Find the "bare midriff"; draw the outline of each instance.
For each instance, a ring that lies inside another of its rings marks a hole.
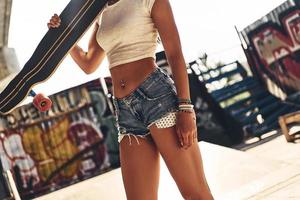
[[[113,89],[113,95],[117,98],[122,98],[128,95],[136,89],[150,74],[157,66],[154,59],[150,57],[149,58],[145,58],[140,60],[116,66],[110,69],[111,77],[112,77]]]

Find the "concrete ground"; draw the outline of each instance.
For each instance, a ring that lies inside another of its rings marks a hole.
[[[267,137],[260,141],[250,140],[233,148],[229,148],[205,142],[198,142],[203,158],[204,168],[209,185],[216,200],[273,200],[300,199],[300,162],[300,143],[287,143],[284,137],[279,133],[272,134],[271,132]],[[97,199],[120,200],[126,199],[125,191],[123,187],[120,167],[107,173],[43,196],[35,199],[38,200],[92,200]],[[161,157],[161,173],[159,191],[159,199],[164,200],[166,199],[179,200],[183,199],[180,194],[175,183],[170,175]]]
[[[298,140],[293,143],[288,143],[283,135],[279,132],[274,131],[274,132],[267,133],[261,141],[256,141],[254,139],[247,141],[249,144],[240,149],[244,151],[248,154],[274,161],[277,161],[286,166],[273,172],[261,180],[260,185],[264,182],[269,182],[268,186],[261,189],[259,191],[246,199],[253,200],[284,200],[288,199],[299,200],[300,198],[300,189],[299,191],[300,183],[300,140]],[[294,127],[289,131],[296,132],[300,130],[300,127]]]

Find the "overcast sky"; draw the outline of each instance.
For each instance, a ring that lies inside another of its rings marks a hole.
[[[241,30],[285,1],[281,0],[187,0],[170,0],[181,39],[182,47],[186,62],[194,61],[200,54],[207,52],[210,62],[230,62],[236,60],[245,61],[238,37],[233,26],[235,25]],[[60,13],[70,0],[13,0],[11,20],[9,36],[9,47],[15,48],[21,68],[31,56],[37,45],[47,31],[47,23],[54,13]],[[34,88],[38,92],[42,92],[48,95],[88,81],[102,76],[109,76],[107,60],[101,65],[97,71],[90,75],[84,74],[68,55],[50,79]],[[85,49],[91,32],[89,30],[80,41],[79,45]]]

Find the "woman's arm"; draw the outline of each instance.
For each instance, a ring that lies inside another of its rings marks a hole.
[[[70,52],[70,54],[73,59],[83,71],[87,74],[89,74],[95,71],[99,66],[102,62],[105,56],[105,52],[104,51],[99,45],[96,39],[96,34],[99,27],[100,26],[96,23],[95,23],[93,32],[89,41],[88,47],[88,51],[84,52],[82,48],[81,48],[77,45],[74,46]]]
[[[103,60],[105,56],[105,52],[104,51],[99,45],[96,39],[96,35],[99,27],[98,23],[95,23],[93,32],[89,41],[88,47],[88,51],[86,52],[76,44],[74,46],[70,51],[70,54],[73,59],[83,71],[87,74],[89,74],[95,71],[99,66]],[[50,20],[51,21],[47,24],[48,28],[55,28],[59,27],[61,20],[57,14],[54,14]]]
[[[168,62],[170,66],[177,91],[178,98],[190,99],[189,86],[188,77],[186,68],[186,64],[184,59],[181,47],[180,39],[179,34],[175,22],[171,7],[168,0],[155,0],[153,7],[152,6],[151,16],[158,31],[167,57]]]
[[[177,94],[178,98],[190,99],[190,95],[189,86],[188,76],[185,62],[182,51],[181,46],[179,35],[175,22],[174,18],[170,4],[168,0],[155,0],[154,4],[151,11],[151,16],[158,31],[164,47],[169,65],[170,65],[175,84],[177,90]],[[194,112],[177,112],[176,119],[176,132],[180,142],[182,146],[186,149],[192,145],[197,137],[197,130],[195,114]]]

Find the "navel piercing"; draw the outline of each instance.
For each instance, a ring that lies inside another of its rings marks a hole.
[[[124,88],[125,86],[125,82],[126,81],[122,80],[119,82],[121,83],[121,87]]]

